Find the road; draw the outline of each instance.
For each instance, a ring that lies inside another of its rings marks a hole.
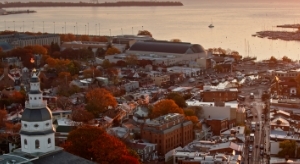
[[[246,109],[250,109],[253,116],[255,116],[251,119],[247,119],[247,125],[251,131],[251,122],[255,122],[260,124],[256,126],[254,134],[255,138],[254,142],[249,142],[249,136],[246,137],[247,140],[245,148],[245,163],[248,164],[263,164],[267,163],[266,155],[264,154],[268,154],[269,141],[268,136],[269,138],[269,122],[265,123],[265,117],[268,117],[269,115],[262,117],[262,114],[264,114],[264,109],[266,105],[261,99],[261,96],[264,90],[268,88],[264,85],[256,85],[258,86],[243,88],[242,91],[243,95],[246,95],[247,97],[244,103],[246,107]],[[251,91],[255,95],[254,99],[249,99],[251,98],[247,95],[250,95]],[[249,147],[251,144],[253,148],[252,152],[249,152]],[[262,149],[260,147],[261,143],[263,145]],[[263,153],[261,156],[261,150]],[[251,153],[251,156],[249,156],[249,153]]]

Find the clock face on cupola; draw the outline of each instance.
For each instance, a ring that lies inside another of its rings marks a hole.
[[[55,148],[54,136],[55,132],[52,122],[52,114],[50,110],[47,106],[47,102],[43,98],[43,94],[40,88],[40,81],[38,77],[38,72],[35,70],[33,70],[31,75],[30,84],[30,89],[28,95],[28,99],[25,103],[25,108],[21,120],[21,124],[22,124],[20,132],[21,138],[21,148],[23,152],[29,153],[46,152],[53,151]]]

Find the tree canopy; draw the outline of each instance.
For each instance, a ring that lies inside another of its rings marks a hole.
[[[184,113],[182,109],[182,108],[179,107],[173,100],[169,99],[166,99],[162,100],[158,102],[154,105],[152,110],[150,114],[150,117],[153,118],[159,117],[159,116],[168,114],[169,113],[177,113],[182,114]]]
[[[117,104],[116,100],[112,94],[108,91],[105,89],[101,88],[97,88],[87,92],[86,96],[87,102],[86,109],[90,112],[94,114],[94,116],[100,116],[98,115],[111,107],[114,108]]]
[[[292,62],[292,60],[286,56],[283,56],[282,59],[282,61],[290,63],[288,62]]]
[[[128,163],[137,164],[139,163],[138,159],[133,157],[129,152],[125,145],[121,141],[114,137],[109,135],[102,129],[98,127],[90,126],[84,126],[70,132],[68,136],[67,141],[63,146],[65,150],[71,153],[79,156],[89,160],[92,159],[92,160],[102,164],[119,163],[123,163],[127,164]]]
[[[171,99],[181,108],[183,108],[187,106],[187,105],[184,98],[182,94],[175,92],[170,92],[166,97],[167,99]]]
[[[138,33],[138,35],[144,35],[152,37],[152,35],[149,31],[145,30],[140,30]]]
[[[109,55],[120,54],[121,53],[120,50],[114,47],[111,47],[107,49],[105,55]]]
[[[179,39],[171,39],[170,42],[181,42],[181,40]]]
[[[278,152],[278,156],[280,157],[284,157],[289,156],[290,158],[294,158],[295,157],[296,141],[292,140],[283,140],[285,141],[281,141],[279,145],[279,147],[282,149]],[[300,152],[300,148],[298,148],[297,151],[297,155],[299,158]]]
[[[94,117],[94,115],[86,110],[81,108],[76,109],[72,110],[72,114],[71,117],[73,121],[87,123],[93,119]]]

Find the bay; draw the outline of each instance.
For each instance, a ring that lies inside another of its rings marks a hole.
[[[298,0],[256,0],[252,1],[240,0],[182,0],[184,6],[178,7],[75,7],[69,8],[59,7],[55,8],[51,7],[43,8],[26,8],[27,9],[38,11],[37,13],[0,16],[0,30],[32,31],[36,32],[61,33],[72,33],[96,35],[110,35],[135,34],[142,29],[150,31],[155,39],[166,40],[177,38],[185,42],[189,42],[202,45],[206,49],[215,47],[216,48],[221,47],[225,49],[237,50],[242,56],[255,56],[260,60],[272,57],[280,58],[287,56],[298,61],[300,42],[294,41],[270,40],[250,36],[261,30],[293,30],[277,28],[275,26],[281,24],[287,24],[300,23],[300,4]],[[13,8],[8,10],[24,10],[25,8]],[[214,24],[215,28],[207,28],[210,23]],[[78,2],[80,1],[64,0],[70,2]],[[106,0],[98,0],[100,3]],[[17,0],[23,2],[27,0]],[[49,1],[47,0],[38,0],[41,1]]]

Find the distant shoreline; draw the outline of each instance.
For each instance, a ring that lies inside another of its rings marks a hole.
[[[178,2],[164,1],[121,1],[117,2],[113,2],[97,3],[91,3],[81,2],[77,3],[67,2],[28,2],[24,3],[18,2],[11,2],[0,4],[0,8],[5,8],[24,7],[132,7],[136,6],[141,7],[162,6],[183,6],[183,3],[176,1]]]

